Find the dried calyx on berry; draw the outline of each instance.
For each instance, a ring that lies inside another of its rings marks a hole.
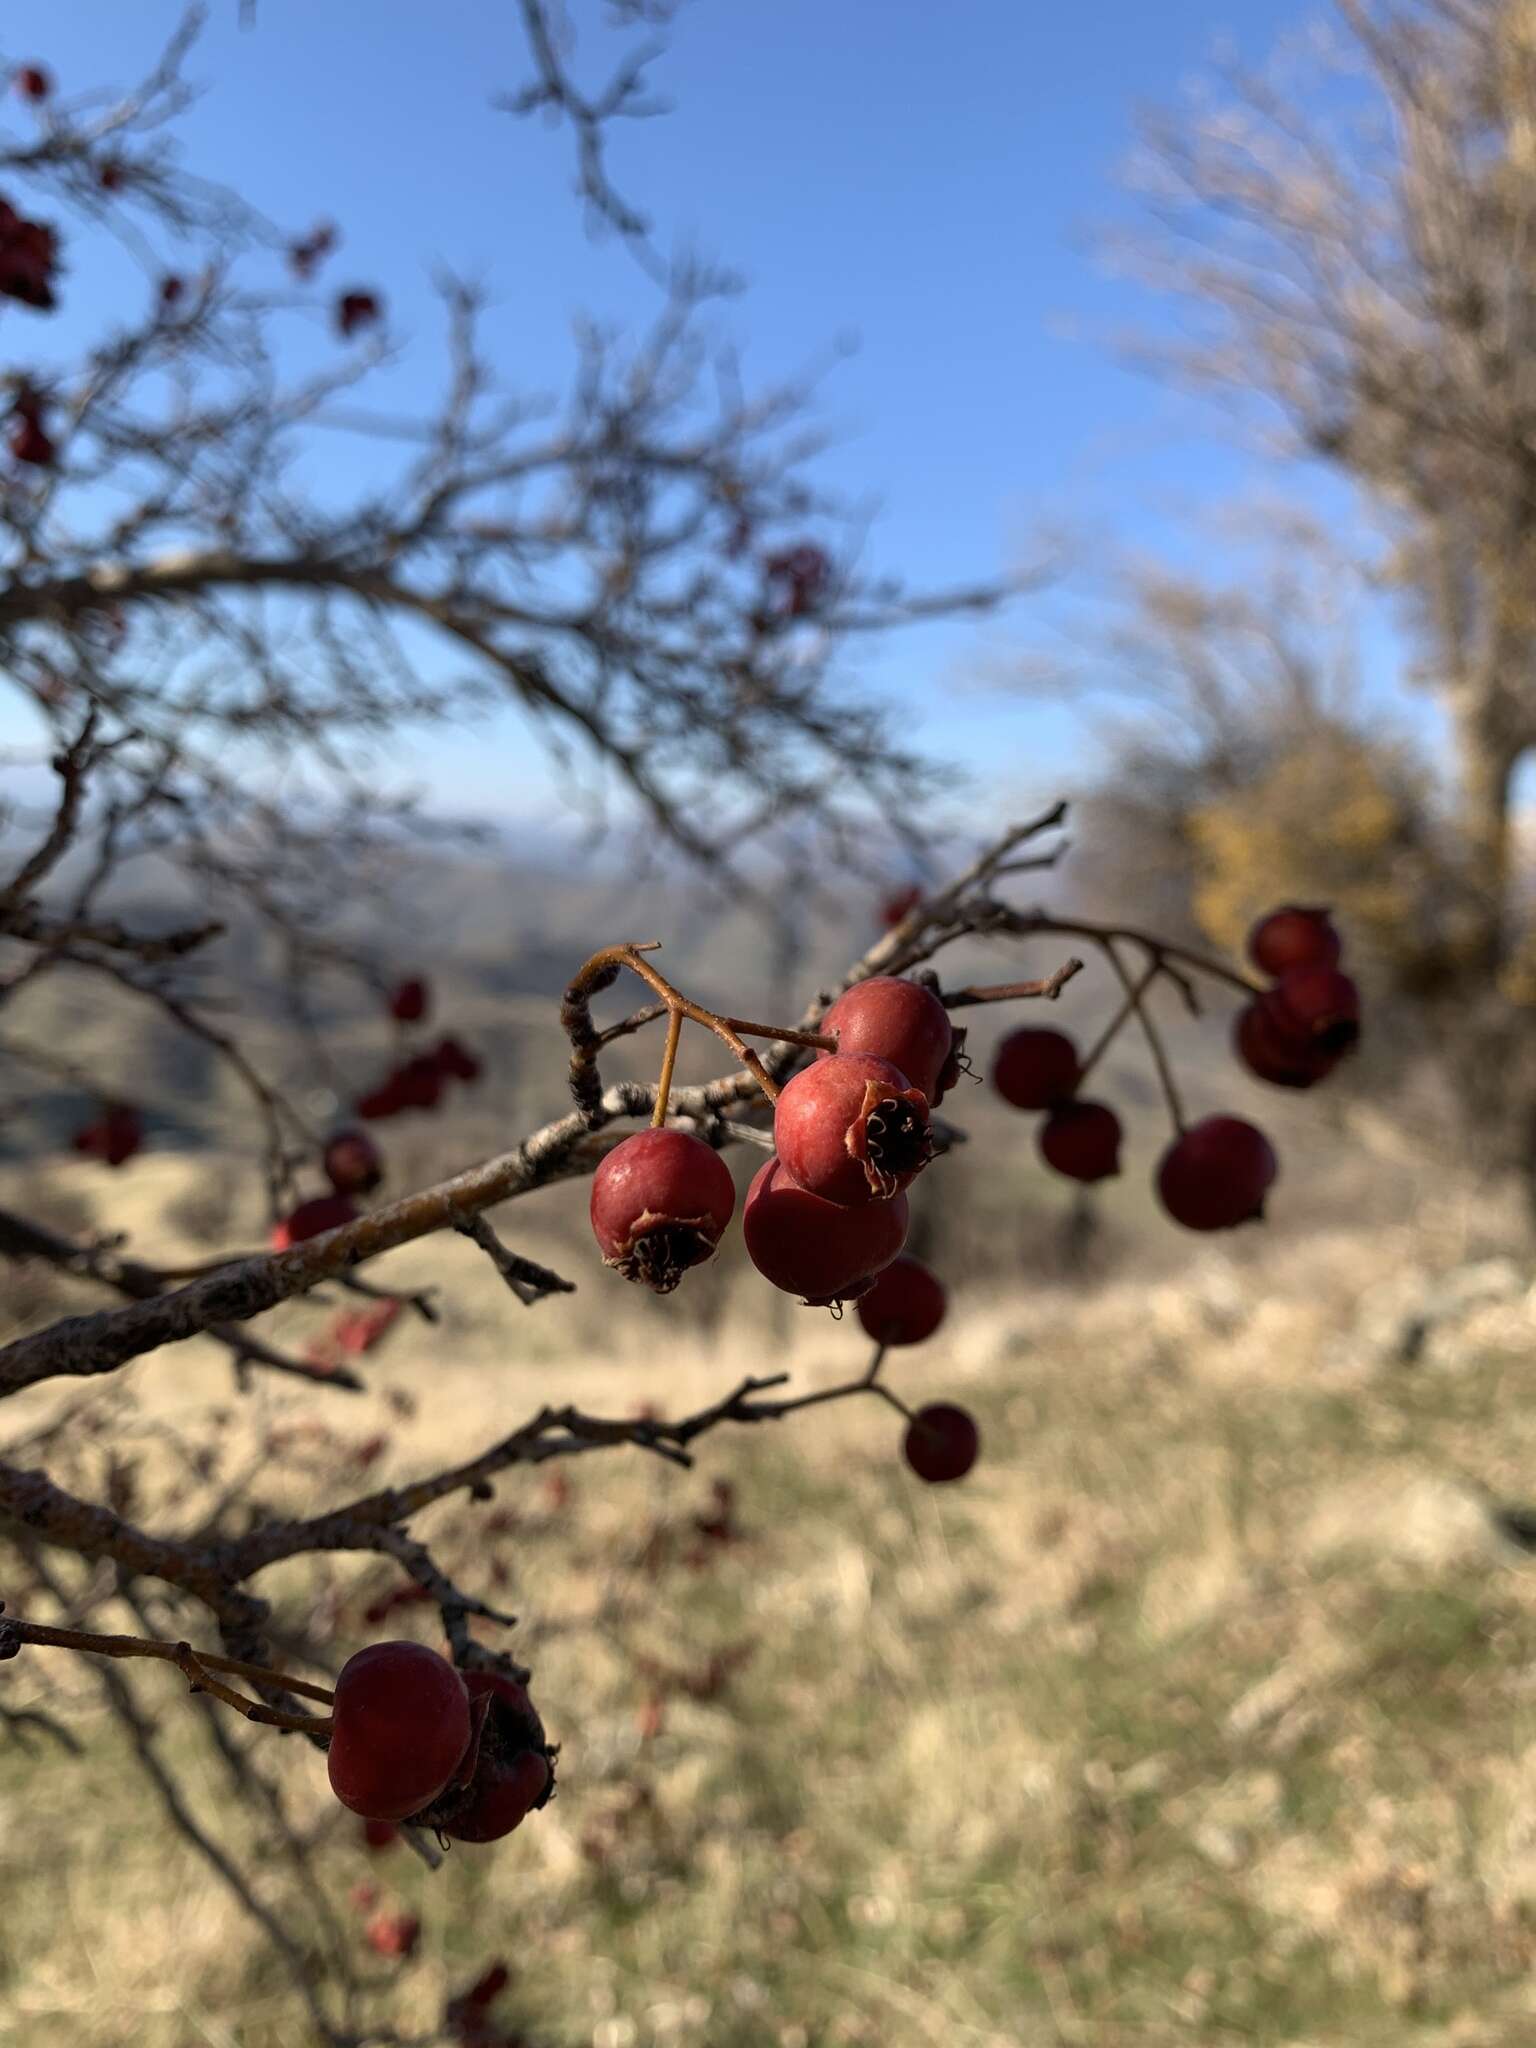
[[[685,1271],[711,1257],[735,1209],[735,1190],[730,1171],[718,1154],[696,1136],[674,1129],[654,1128],[627,1138],[604,1158],[594,1176],[590,1202],[591,1227],[605,1261],[625,1278],[662,1295],[675,1290]]]
[[[934,1155],[928,1099],[891,1061],[869,1055],[839,1053],[822,1056],[787,1083],[775,1106],[774,1133],[778,1155],[786,1172],[809,1192],[831,1202],[851,1206],[889,1200],[904,1190]]]
[[[471,1730],[467,1747],[449,1784],[411,1819],[460,1842],[488,1842],[512,1832],[530,1812],[543,1808],[554,1795],[556,1746],[548,1742],[543,1725],[524,1686],[505,1674],[471,1670],[461,1674],[470,1699]]]

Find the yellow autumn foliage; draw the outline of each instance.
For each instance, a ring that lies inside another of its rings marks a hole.
[[[1193,910],[1202,929],[1216,945],[1238,950],[1253,919],[1284,900],[1329,904],[1360,947],[1388,965],[1409,966],[1431,937],[1430,906],[1439,882],[1420,791],[1399,758],[1366,740],[1335,730],[1312,734],[1277,755],[1257,779],[1194,806],[1184,820],[1193,865]]]

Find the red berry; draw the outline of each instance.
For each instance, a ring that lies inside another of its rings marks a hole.
[[[184,280],[180,276],[173,274],[168,274],[162,278],[159,288],[159,300],[162,307],[168,309],[177,304],[183,296],[185,288]]]
[[[401,981],[388,997],[388,1010],[397,1022],[411,1023],[423,1019],[429,1007],[430,996],[427,982],[418,976]]]
[[[858,1319],[868,1335],[889,1347],[923,1342],[934,1333],[944,1319],[947,1303],[946,1291],[937,1277],[919,1259],[903,1253],[886,1266],[857,1304]]]
[[[891,1061],[860,1053],[825,1054],[790,1080],[775,1104],[774,1137],[782,1168],[807,1191],[833,1203],[850,1206],[889,1200],[904,1190],[933,1155],[927,1098]]]
[[[414,1641],[400,1640],[374,1644],[355,1654],[344,1666],[336,1682],[328,1769],[331,1786],[341,1803],[371,1819],[401,1820],[428,1806],[455,1776],[471,1737],[469,1695],[460,1673],[436,1652]]]
[[[1306,1089],[1326,1077],[1337,1063],[1337,1056],[1287,1028],[1284,1018],[1276,1015],[1274,991],[1253,998],[1237,1015],[1234,1026],[1234,1047],[1238,1058],[1256,1077],[1277,1086]]]
[[[591,1225],[605,1262],[625,1277],[664,1295],[677,1287],[684,1271],[710,1258],[735,1208],[735,1190],[730,1171],[717,1153],[694,1135],[663,1127],[634,1134],[608,1153],[594,1174],[590,1202]]]
[[[1159,1165],[1156,1184],[1161,1201],[1173,1219],[1188,1228],[1205,1231],[1228,1228],[1263,1215],[1265,1195],[1278,1174],[1278,1160],[1267,1138],[1253,1125],[1232,1116],[1214,1114],[1189,1127],[1168,1147]]]
[[[364,1819],[362,1825],[364,1842],[369,1850],[377,1852],[392,1846],[399,1838],[399,1830],[394,1822],[385,1820]]]
[[[338,330],[343,338],[349,338],[360,328],[378,323],[382,316],[381,304],[377,295],[370,291],[355,290],[340,294],[336,307],[336,321]]]
[[[365,1120],[381,1120],[398,1114],[408,1106],[402,1084],[400,1070],[395,1070],[378,1087],[360,1097],[354,1105],[357,1115]]]
[[[1261,972],[1276,977],[1301,966],[1337,967],[1343,946],[1327,909],[1288,905],[1271,912],[1253,926],[1247,940],[1248,957]]]
[[[125,180],[125,172],[122,163],[115,159],[108,159],[99,166],[97,177],[98,186],[104,191],[113,192],[121,189]]]
[[[838,1055],[865,1054],[891,1063],[932,1101],[953,1045],[954,1034],[947,1010],[934,994],[919,983],[881,975],[867,979],[841,994],[825,1013],[819,1030],[838,1039]],[[832,1056],[819,1051],[818,1063]]]
[[[384,1176],[382,1155],[370,1136],[361,1130],[347,1129],[334,1133],[326,1143],[322,1158],[323,1168],[335,1192],[344,1195],[370,1193],[379,1186]]]
[[[52,228],[20,217],[8,203],[0,199],[0,293],[39,310],[52,311],[56,303],[53,284],[57,261],[57,238]]]
[[[995,1090],[1014,1107],[1025,1110],[1051,1109],[1071,1096],[1079,1083],[1080,1064],[1075,1045],[1065,1034],[1047,1028],[1021,1027],[1003,1039],[995,1052],[991,1079]]]
[[[1119,1149],[1122,1133],[1120,1121],[1113,1110],[1097,1102],[1073,1100],[1059,1104],[1044,1118],[1038,1134],[1039,1149],[1046,1163],[1059,1173],[1088,1185],[1119,1173]]]
[[[54,442],[42,425],[36,400],[25,403],[18,402],[14,409],[9,444],[12,453],[18,461],[38,466],[52,466],[56,459],[57,450]]]
[[[775,1287],[800,1296],[811,1307],[859,1298],[873,1283],[873,1279],[903,1248],[910,1219],[906,1195],[850,1207],[829,1202],[799,1186],[776,1156],[767,1161],[754,1178],[743,1207],[743,1238],[753,1264]]]
[[[349,1197],[339,1192],[305,1200],[271,1228],[270,1241],[274,1251],[285,1251],[302,1242],[355,1220],[358,1212]]]
[[[1359,990],[1351,978],[1329,966],[1301,966],[1283,973],[1272,992],[1274,1021],[1281,1028],[1306,1039],[1320,1051],[1337,1055],[1352,1049],[1359,1040]]]
[[[18,67],[14,74],[17,90],[21,96],[35,103],[45,100],[52,91],[52,76],[46,68],[37,64]]]
[[[419,1941],[420,1921],[415,1915],[380,1912],[369,1921],[364,1932],[369,1946],[382,1956],[394,1959],[406,1959],[413,1953]]]
[[[974,1467],[979,1449],[979,1433],[975,1421],[966,1410],[948,1403],[930,1403],[916,1411],[909,1424],[903,1440],[903,1455],[912,1472],[929,1483],[949,1482],[963,1477]]]
[[[128,1105],[109,1105],[98,1120],[77,1130],[71,1140],[73,1149],[83,1155],[98,1158],[111,1167],[118,1167],[136,1154],[143,1144],[143,1126],[138,1112]]]
[[[432,1110],[440,1103],[444,1082],[443,1074],[434,1056],[422,1054],[406,1062],[392,1078],[403,1107]]]
[[[483,1070],[481,1061],[456,1037],[446,1035],[438,1044],[434,1056],[440,1071],[445,1076],[468,1083],[479,1079]]]
[[[471,1843],[498,1840],[518,1827],[529,1812],[545,1804],[553,1789],[553,1765],[543,1726],[523,1686],[502,1674],[472,1671],[464,1675],[474,1711],[478,1738],[455,1782],[433,1807],[433,1820],[450,1838]]]
[[[895,929],[922,901],[921,891],[915,884],[892,893],[883,900],[879,908],[880,923],[887,929]]]

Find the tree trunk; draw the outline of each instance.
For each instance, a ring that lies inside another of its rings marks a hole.
[[[1510,790],[1518,752],[1481,704],[1455,712],[1459,836],[1462,847],[1467,894],[1465,909],[1465,966],[1481,982],[1492,982],[1506,954],[1511,861]]]

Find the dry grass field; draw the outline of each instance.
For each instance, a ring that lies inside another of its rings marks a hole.
[[[1375,1223],[1277,1226],[1210,1247],[1172,1235],[1107,1279],[977,1280],[932,1345],[891,1359],[890,1383],[911,1396],[957,1395],[979,1414],[985,1459],[965,1485],[925,1489],[898,1462],[896,1416],[873,1400],[705,1439],[693,1474],[621,1449],[501,1482],[495,1506],[438,1508],[433,1542],[523,1618],[515,1636],[563,1759],[559,1799],[498,1850],[455,1849],[434,1875],[400,1846],[371,1857],[298,1739],[238,1729],[278,1777],[290,1822],[320,1840],[324,1895],[301,1909],[317,1954],[344,1954],[359,1983],[356,2011],[419,2034],[492,1957],[514,1967],[500,2010],[538,2048],[891,2048],[1271,2042],[1293,2048],[1522,2048],[1536,2036],[1536,1525],[1519,1514],[1536,1473],[1536,1294],[1478,1207],[1441,1191]],[[267,1378],[237,1398],[217,1350],[191,1343],[139,1364],[93,1398],[105,1418],[87,1472],[132,1458],[145,1521],[185,1529],[238,1474],[264,1502],[315,1501],[483,1442],[549,1398],[621,1414],[647,1399],[676,1414],[766,1366],[820,1385],[863,1360],[857,1330],[764,1297],[732,1258],[701,1297],[617,1318],[609,1276],[580,1268],[580,1293],[521,1312],[468,1245],[434,1242],[392,1255],[384,1279],[442,1286],[444,1322],[398,1328],[355,1398]],[[6,1668],[0,1700],[57,1714],[81,1753],[22,1725],[0,1738],[0,2040],[17,2048],[298,2048],[312,2038],[285,1975],[227,1892],[168,1823],[84,1659],[36,1650]],[[153,1752],[183,1766],[191,1811],[253,1864],[262,1896],[293,1899],[281,1854],[235,1810],[178,1678],[147,1666],[131,1673]],[[175,1155],[142,1159],[114,1192],[136,1203],[136,1244],[194,1249],[211,1167]],[[394,1582],[393,1566],[369,1559],[268,1577],[281,1615],[338,1617],[337,1657],[366,1637],[358,1605]],[[421,1948],[404,1964],[370,1955],[349,1893],[361,1882],[422,1916]],[[505,1226],[522,1250],[568,1260],[581,1189]],[[11,1442],[81,1396],[78,1385],[7,1404]],[[42,1198],[78,1214],[100,1183],[73,1163],[53,1170]],[[216,1474],[190,1483],[164,1428],[221,1446]],[[701,1538],[717,1478],[733,1482],[739,1541]],[[296,1304],[273,1319],[276,1335],[300,1342],[323,1312]],[[689,1682],[658,1706],[658,1668]]]

